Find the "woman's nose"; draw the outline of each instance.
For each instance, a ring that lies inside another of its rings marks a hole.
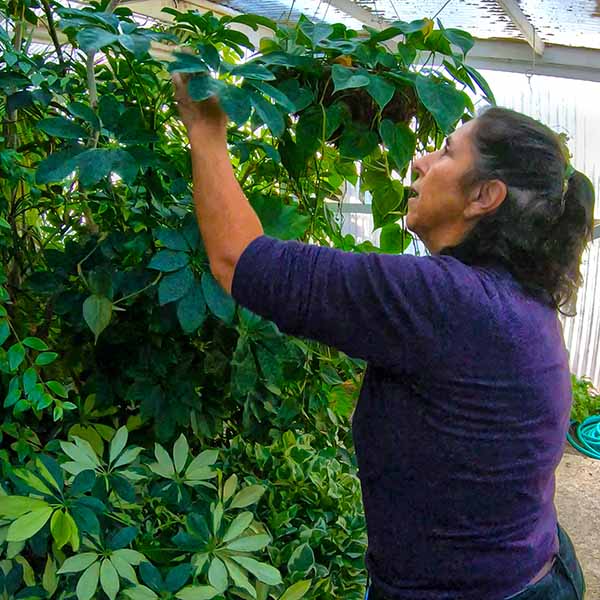
[[[413,159],[413,160],[411,164],[411,169],[414,175],[415,172],[420,177],[424,175],[424,166],[425,168],[424,160],[425,156],[420,156],[420,157]]]

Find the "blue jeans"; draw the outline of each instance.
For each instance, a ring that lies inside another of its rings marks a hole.
[[[544,577],[535,583],[527,586],[516,594],[509,597],[504,600],[584,600],[585,590],[586,588],[583,573],[571,540],[566,532],[558,524],[559,552],[552,568]],[[370,584],[367,590],[364,600],[386,600],[385,596]]]

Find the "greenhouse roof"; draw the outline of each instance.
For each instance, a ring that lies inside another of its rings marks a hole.
[[[445,27],[455,27],[468,31],[478,40],[467,61],[474,67],[519,72],[524,72],[600,81],[600,0],[222,0],[218,3],[202,0],[124,0],[120,4],[129,6],[136,12],[166,20],[170,18],[160,10],[168,5],[181,10],[211,10],[217,14],[254,13],[266,16],[280,23],[295,22],[302,13],[314,21],[339,22],[355,29],[361,29],[363,25],[382,30],[396,20],[409,21],[426,17],[440,19]]]

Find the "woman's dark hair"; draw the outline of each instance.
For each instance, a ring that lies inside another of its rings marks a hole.
[[[496,211],[481,218],[458,246],[444,248],[440,253],[453,256],[469,264],[498,264],[508,269],[526,291],[557,309],[573,300],[582,281],[580,266],[582,254],[592,237],[593,223],[594,191],[592,184],[586,176],[570,167],[565,148],[557,134],[534,119],[509,109],[493,107],[486,110],[476,118],[472,139],[476,150],[475,166],[463,179],[463,187],[468,191],[475,184],[488,180],[499,179],[507,186],[507,196]]]

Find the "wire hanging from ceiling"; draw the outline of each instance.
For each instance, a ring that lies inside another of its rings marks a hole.
[[[432,20],[435,20],[448,5],[453,0],[446,0],[446,2],[444,4],[437,12],[432,18]]]

